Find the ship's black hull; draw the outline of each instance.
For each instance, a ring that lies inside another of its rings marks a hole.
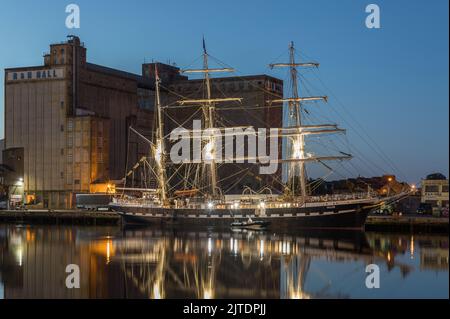
[[[367,217],[373,206],[368,203],[355,203],[351,204],[336,204],[332,206],[301,207],[289,208],[273,208],[265,210],[265,216],[255,216],[255,210],[250,209],[228,210],[212,209],[213,210],[198,209],[184,209],[154,208],[134,206],[111,205],[111,208],[121,215],[125,224],[147,224],[180,225],[194,227],[204,227],[213,226],[219,228],[229,228],[232,222],[237,221],[245,221],[250,217],[257,220],[270,222],[270,229],[283,228],[314,229],[363,229]]]

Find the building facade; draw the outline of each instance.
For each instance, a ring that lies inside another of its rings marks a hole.
[[[92,189],[100,190],[111,181],[119,180],[124,176],[127,158],[131,163],[148,151],[148,147],[138,142],[136,136],[129,136],[129,126],[134,126],[144,134],[150,135],[153,116],[152,103],[146,103],[146,108],[139,108],[139,92],[145,92],[148,97],[154,90],[152,82],[137,75],[89,63],[86,61],[87,50],[78,37],[72,37],[66,42],[50,45],[50,52],[44,56],[44,64],[39,66],[5,69],[5,150],[23,148],[23,186],[25,198],[32,202],[48,208],[68,208],[74,205],[74,194],[78,192],[88,192]]]
[[[162,84],[161,100],[164,105],[173,103],[181,97],[197,98],[202,96],[202,80],[193,80],[181,75],[178,67],[160,63],[142,64],[142,76],[87,62],[87,49],[77,36],[69,36],[67,41],[50,45],[50,52],[44,55],[43,65],[5,69],[5,132],[4,153],[10,154],[22,150],[23,156],[14,178],[21,181],[24,203],[46,208],[70,208],[75,206],[76,193],[106,192],[110,184],[118,184],[138,160],[149,154],[149,144],[129,129],[133,127],[146,138],[151,139],[154,125],[155,69],[157,65]],[[212,80],[212,95],[216,96],[243,97],[242,104],[232,113],[221,112],[220,108],[236,106],[224,103],[216,107],[220,126],[231,125],[252,126],[256,128],[282,127],[282,107],[268,106],[267,100],[283,97],[283,81],[265,75],[217,78]],[[276,175],[259,177],[257,166],[246,164],[238,164],[234,167],[219,167],[219,177],[223,179],[245,168],[246,176],[237,176],[222,186],[223,190],[233,189],[238,193],[247,185],[256,190],[268,183],[277,187],[273,177],[281,178],[281,168]],[[184,122],[192,113],[188,110],[173,110],[168,116],[176,119],[176,123]],[[175,125],[168,122],[165,127],[168,133]],[[279,155],[282,150],[279,142]]]
[[[444,208],[448,210],[449,204],[449,193],[448,189],[449,183],[448,179],[443,175],[438,173],[427,175],[426,179],[423,179],[421,183],[421,202],[426,203],[431,205],[434,213],[440,213]]]

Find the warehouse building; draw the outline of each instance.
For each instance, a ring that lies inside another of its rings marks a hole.
[[[154,121],[153,113],[155,92],[154,83],[155,65],[163,82],[162,104],[172,103],[182,96],[201,97],[202,81],[188,78],[180,74],[180,69],[172,65],[157,63],[142,64],[142,76],[87,62],[87,49],[77,36],[69,36],[67,41],[50,45],[50,51],[44,55],[43,65],[5,69],[5,135],[3,156],[14,168],[14,177],[6,179],[15,185],[5,185],[10,189],[20,184],[20,194],[24,203],[46,208],[74,208],[76,193],[103,193],[109,191],[111,185],[120,184],[127,171],[141,158],[149,154],[149,145],[129,130],[130,125],[147,138],[151,138]],[[212,93],[216,96],[244,97],[241,108],[235,112],[221,115],[222,121],[239,125],[251,125],[257,128],[281,127],[282,123],[282,107],[267,107],[267,100],[283,96],[283,81],[265,75],[218,78],[212,79]],[[233,186],[238,193],[246,186],[256,189],[268,181],[253,184],[258,180],[257,167],[249,167],[245,175],[234,185],[235,181],[222,185],[223,191]],[[223,177],[229,176],[249,164],[239,164],[234,168],[219,168],[219,174]],[[173,115],[179,123],[189,114],[175,109]],[[22,159],[12,165],[13,158]],[[166,131],[175,127],[167,124]]]
[[[51,208],[63,208],[72,207],[75,193],[105,191],[111,181],[119,180],[124,176],[128,150],[130,163],[149,151],[130,136],[130,148],[127,144],[130,124],[150,137],[153,114],[151,103],[141,103],[139,92],[145,92],[144,97],[151,97],[154,90],[153,81],[137,75],[93,64],[87,62],[87,50],[78,37],[70,37],[67,42],[50,45],[50,52],[44,56],[44,65],[38,66],[5,69],[5,151],[14,150],[23,152],[23,186],[25,202]],[[147,108],[139,108],[140,104],[146,104]]]

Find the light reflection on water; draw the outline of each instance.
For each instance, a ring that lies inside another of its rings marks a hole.
[[[449,256],[447,235],[435,235],[344,232],[275,233],[195,231],[163,230],[155,228],[130,229],[124,230],[114,227],[85,227],[0,225],[0,297],[9,298],[252,298],[448,298],[448,265]],[[68,264],[79,264],[81,275],[81,289],[67,289],[65,285],[66,274],[65,269]],[[365,285],[366,274],[365,267],[369,264],[377,264],[381,269],[380,289],[367,289]]]

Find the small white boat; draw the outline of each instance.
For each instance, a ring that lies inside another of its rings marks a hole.
[[[257,230],[266,229],[270,224],[270,222],[264,221],[254,221],[250,218],[246,221],[236,221],[231,224],[231,228],[238,229],[248,229]]]

